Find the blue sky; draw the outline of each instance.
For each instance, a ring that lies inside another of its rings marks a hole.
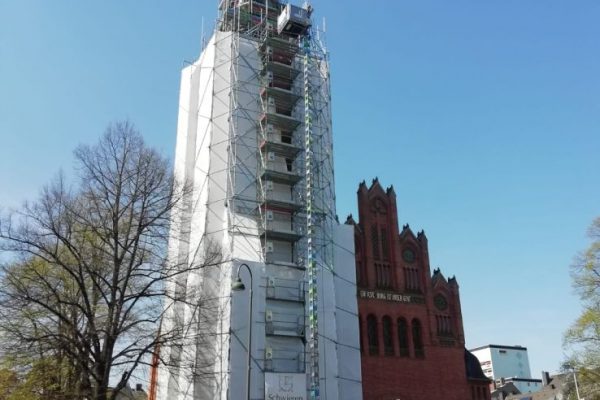
[[[473,347],[487,344],[526,345],[535,378],[543,370],[557,371],[562,356],[561,335],[581,309],[571,289],[568,267],[577,251],[586,246],[585,228],[600,211],[600,3],[596,1],[518,0],[494,1],[439,0],[360,2],[313,1],[317,22],[326,17],[327,42],[331,55],[337,199],[340,217],[355,213],[357,183],[378,176],[384,187],[393,184],[397,193],[400,224],[409,223],[414,230],[424,229],[429,239],[432,267],[440,267],[446,276],[456,275],[460,284],[467,345]],[[200,52],[203,19],[207,36],[212,31],[218,1],[132,1],[0,0],[0,171],[0,206],[14,206],[31,197],[62,168],[68,174],[73,166],[72,149],[79,143],[93,143],[111,120],[127,118],[134,122],[150,143],[171,157],[174,151],[180,70],[185,60],[194,60]]]

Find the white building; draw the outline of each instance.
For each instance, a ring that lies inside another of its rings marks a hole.
[[[176,176],[195,189],[185,200],[185,209],[172,216],[172,229],[169,246],[169,261],[198,267],[214,249],[223,254],[223,261],[177,276],[167,288],[176,300],[167,305],[162,332],[178,328],[184,333],[182,340],[161,347],[156,400],[251,399],[362,399],[352,227],[336,223],[328,55],[320,41],[312,35],[310,6],[296,7],[273,0],[221,0],[218,28],[197,61],[182,70],[175,165]],[[245,290],[231,290],[239,274]],[[251,354],[249,380],[247,362],[248,348]]]
[[[506,382],[511,382],[523,393],[534,392],[539,390],[542,386],[542,379],[532,379],[528,357],[527,348],[520,346],[508,346],[491,344],[469,350],[479,359],[484,374],[495,382],[496,386],[499,386]]]

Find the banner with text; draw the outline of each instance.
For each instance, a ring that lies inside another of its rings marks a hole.
[[[265,373],[265,400],[306,400],[307,396],[306,375],[303,373]]]

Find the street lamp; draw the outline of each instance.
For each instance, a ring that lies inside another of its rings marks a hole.
[[[241,291],[245,290],[245,286],[240,277],[240,271],[242,267],[246,268],[250,276],[249,293],[250,302],[249,303],[248,328],[247,360],[247,371],[246,390],[247,400],[250,400],[251,372],[251,356],[252,334],[252,323],[253,299],[252,292],[253,280],[252,273],[250,268],[247,264],[243,263],[238,266],[236,277],[236,280],[233,282],[231,287],[232,291]]]

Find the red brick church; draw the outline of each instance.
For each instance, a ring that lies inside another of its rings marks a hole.
[[[363,180],[358,189],[358,223],[350,215],[345,223],[355,226],[356,268],[364,400],[489,400],[489,381],[484,375],[476,358],[465,349],[465,344],[458,284],[454,277],[446,279],[438,268],[431,274],[427,239],[423,231],[414,234],[407,223],[399,231],[395,193],[392,186],[384,190],[376,178],[369,188]]]

